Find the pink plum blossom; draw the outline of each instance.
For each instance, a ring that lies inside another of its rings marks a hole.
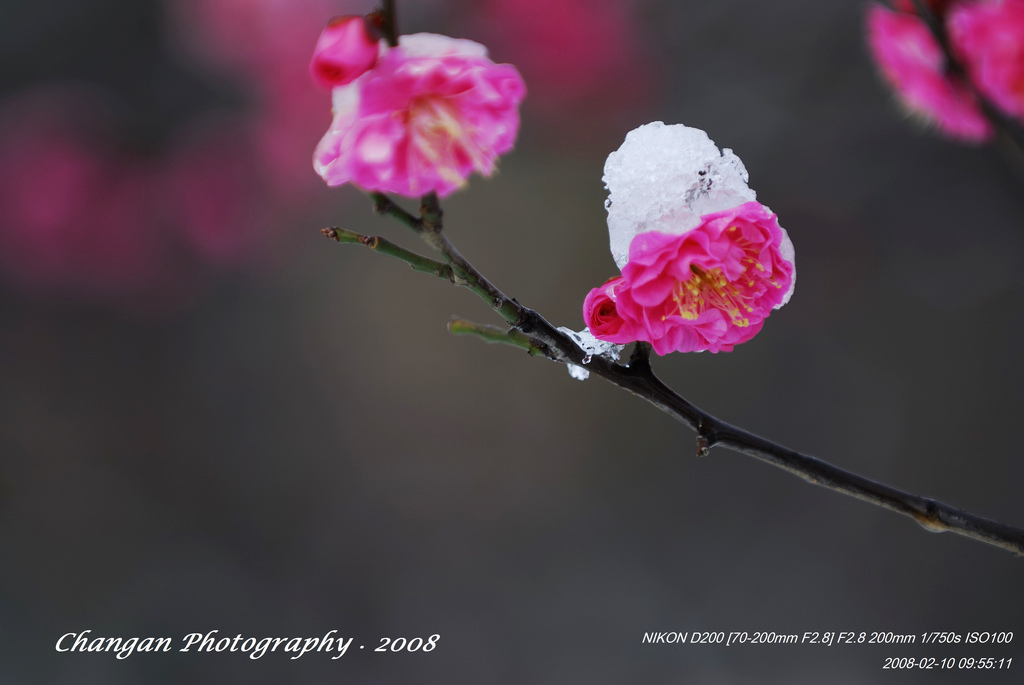
[[[629,258],[619,277],[592,291],[585,301],[584,319],[597,338],[620,344],[640,340],[650,342],[660,356],[675,351],[731,351],[735,345],[747,341],[759,332],[766,317],[789,299],[795,275],[792,256],[792,246],[772,211],[753,200],[733,209],[705,214],[697,227],[677,235],[652,230],[638,234],[630,243]]]
[[[948,74],[946,62],[941,48],[923,20],[915,14],[889,10],[879,5],[873,5],[868,9],[867,20],[868,44],[885,80],[893,87],[900,99],[910,111],[933,123],[949,136],[970,142],[982,142],[993,137],[993,130],[966,85],[954,75]]]
[[[473,170],[489,176],[494,170],[496,158],[513,147],[519,124],[518,106],[526,89],[514,66],[494,63],[488,58],[486,48],[476,43],[433,34],[401,35],[398,46],[385,51],[375,66],[353,82],[333,89],[333,122],[314,153],[314,168],[330,186],[351,182],[364,189],[415,197],[433,191],[443,196],[461,187]]]
[[[958,57],[962,60],[973,82],[983,96],[988,98],[1006,113],[1024,121],[1024,0],[997,0],[990,2],[966,2],[954,6],[947,19],[950,38]]]
[[[331,20],[318,39],[310,65],[310,72],[316,82],[327,89],[348,84],[374,66],[380,53],[380,37],[375,27],[363,16],[345,15]]]

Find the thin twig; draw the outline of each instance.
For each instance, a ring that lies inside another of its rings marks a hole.
[[[547,356],[547,349],[541,342],[514,328],[508,329],[488,324],[482,324],[455,317],[448,323],[448,331],[454,335],[472,335],[488,343],[496,343],[505,344],[525,350],[532,356]]]
[[[371,193],[375,211],[379,214],[392,216],[411,229],[432,248],[443,256],[454,272],[456,284],[467,287],[489,304],[510,325],[531,334],[532,322],[538,315],[507,296],[474,268],[448,240],[442,229],[442,213],[436,196],[425,196],[421,209],[422,217],[416,217],[400,207],[383,193]],[[550,340],[541,340],[554,350]],[[558,336],[568,342],[564,335],[555,331]]]
[[[443,215],[436,192],[431,192],[421,198],[421,222],[424,229],[439,232],[443,229],[442,219]]]
[[[949,531],[1024,555],[1024,530],[973,515],[938,501],[903,491],[858,475],[765,439],[718,419],[692,404],[663,383],[654,373],[649,361],[650,347],[645,343],[637,343],[628,365],[621,365],[599,355],[588,359],[587,370],[644,399],[697,432],[697,454],[705,456],[713,446],[721,445],[779,467],[812,483],[909,516],[929,530],[937,532]],[[459,253],[442,232],[440,207],[435,197],[424,201],[419,219],[403,210],[384,195],[375,193],[373,197],[377,212],[392,216],[411,228],[444,257],[455,278],[434,274],[472,290],[494,308],[512,326],[527,335],[538,354],[561,363],[583,365],[587,354],[568,337],[539,314],[508,297],[486,279]],[[472,333],[491,342],[514,343],[508,331],[467,324],[456,324],[457,332]]]
[[[407,263],[415,271],[429,273],[454,283],[455,277],[449,265],[421,256],[379,236],[367,236],[336,227],[322,229],[322,234],[342,244],[360,244],[372,250],[398,259]]]
[[[392,217],[416,232],[419,233],[423,228],[420,219],[411,214],[396,204],[388,197],[384,193],[373,192],[369,194],[373,202],[373,208],[375,213]]]

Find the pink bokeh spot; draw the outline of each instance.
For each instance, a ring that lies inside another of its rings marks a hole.
[[[1004,0],[992,2],[965,2],[954,6],[947,20],[950,38],[958,57],[962,60],[972,80],[981,93],[1009,115],[1024,121],[1024,0]]]
[[[191,56],[195,69],[214,72],[216,83],[228,74],[251,107],[213,107],[181,123],[170,137],[142,155],[134,148],[123,119],[114,117],[108,92],[79,86],[56,85],[6,95],[0,105],[0,280],[54,298],[104,302],[147,314],[178,308],[204,284],[209,263],[218,268],[263,267],[268,256],[280,254],[289,232],[273,230],[295,222],[282,220],[295,212],[316,212],[330,197],[309,170],[309,154],[331,119],[322,106],[323,94],[309,79],[310,51],[328,16],[365,9],[350,0],[163,0],[175,30],[171,37]]]
[[[268,199],[259,178],[251,142],[252,136],[231,118],[221,120],[199,121],[175,141],[172,154],[162,161],[161,178],[163,202],[162,213],[185,245],[206,262],[225,267],[241,264],[253,258],[262,242],[261,238],[267,223]]]
[[[66,290],[72,295],[116,297],[143,289],[162,268],[162,238],[152,230],[149,211],[155,192],[151,171],[118,153],[99,132],[106,112],[89,93],[75,91],[42,91],[23,95],[0,110],[0,243],[0,270],[27,287],[54,292]]]
[[[900,99],[912,112],[933,123],[948,136],[969,142],[983,142],[992,138],[994,131],[964,83],[946,73],[946,64],[942,50],[925,23],[914,14],[889,10],[879,5],[873,5],[868,9],[867,20],[868,46],[886,81],[893,87]]]
[[[757,335],[770,312],[788,301],[794,276],[793,260],[785,255],[784,234],[774,214],[753,200],[730,210],[703,215],[701,225],[678,236],[654,231],[638,234],[631,243],[628,263],[623,267],[621,279],[613,279],[589,294],[584,304],[584,318],[594,336],[620,345],[639,340],[650,342],[656,353],[703,351],[729,351]]]
[[[493,53],[514,62],[531,85],[531,100],[535,109],[550,119],[568,121],[575,130],[583,125],[581,109],[600,107],[602,112],[633,106],[646,100],[653,85],[649,75],[656,67],[642,51],[641,31],[635,4],[622,0],[482,0],[476,4],[474,31],[485,37]]]
[[[254,105],[251,110],[237,113],[238,126],[250,132],[260,174],[266,178],[266,197],[279,205],[308,206],[323,199],[322,187],[308,171],[310,149],[315,146],[330,118],[322,106],[322,93],[310,80],[310,46],[316,43],[324,28],[324,18],[336,14],[354,14],[363,4],[349,0],[164,0],[176,28],[176,38],[202,69],[215,71],[218,77],[228,74],[236,78]]]
[[[512,149],[519,126],[518,106],[525,94],[525,86],[514,66],[494,63],[486,57],[486,49],[477,43],[431,34],[402,35],[399,46],[386,51],[374,68],[348,85],[333,89],[333,122],[314,153],[314,168],[331,187],[350,182],[364,189],[415,197],[433,191],[444,197],[462,186],[473,171],[490,176],[499,155]]]
[[[327,89],[350,83],[374,66],[380,53],[380,39],[375,29],[365,17],[347,15],[334,18],[322,32],[315,47],[310,66],[311,75],[318,84]]]
[[[163,0],[176,26],[177,38],[185,43],[185,47],[205,65],[257,76],[279,72],[284,65],[295,65],[303,69],[308,67],[309,49],[323,27],[323,17],[353,12],[362,5],[352,0]]]

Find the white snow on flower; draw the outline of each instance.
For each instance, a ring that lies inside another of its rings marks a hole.
[[[408,57],[421,57],[434,58],[455,55],[486,58],[489,54],[486,47],[473,41],[464,39],[454,39],[443,35],[430,33],[418,33],[416,34],[406,34],[399,36],[399,46]]]
[[[589,328],[585,327],[582,331],[576,332],[566,327],[558,327],[559,331],[564,333],[574,340],[586,353],[584,364],[588,364],[594,355],[604,357],[613,362],[618,362],[622,350],[625,346],[597,339],[590,332]],[[588,379],[590,374],[588,370],[578,365],[568,364],[568,371],[571,377],[581,381]]]
[[[605,205],[607,210],[611,252],[620,270],[628,260],[629,244],[638,233],[655,230],[674,235],[682,234],[698,226],[702,215],[733,208],[756,198],[755,192],[747,187],[748,174],[742,162],[730,149],[719,150],[704,131],[682,125],[666,125],[662,122],[653,122],[631,131],[620,148],[607,157],[603,180],[609,192]]]

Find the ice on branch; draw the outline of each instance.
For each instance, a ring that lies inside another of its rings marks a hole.
[[[494,171],[497,157],[513,148],[519,125],[518,106],[525,94],[525,85],[513,65],[492,63],[484,45],[433,34],[400,35],[398,47],[389,48],[380,42],[380,58],[350,83],[343,80],[370,60],[365,44],[366,35],[358,24],[344,32],[331,25],[324,32],[335,31],[329,38],[322,38],[323,54],[317,52],[312,68],[322,82],[330,82],[333,68],[346,76],[336,79],[333,89],[333,122],[314,152],[314,169],[331,187],[350,182],[366,190],[418,197],[432,191],[443,197],[461,187],[474,170],[488,177]]]
[[[588,328],[584,328],[582,331],[576,332],[566,327],[559,327],[558,330],[569,336],[586,354],[584,364],[588,363],[595,356],[602,356],[613,362],[617,362],[624,345],[620,345],[601,340],[593,336]],[[567,368],[571,378],[582,381],[589,379],[590,371],[578,365],[568,364]]]
[[[597,338],[618,344],[647,340],[659,356],[674,351],[731,351],[734,346],[754,337],[771,311],[788,303],[795,286],[794,246],[774,213],[754,200],[755,193],[747,187],[747,173],[740,159],[728,149],[721,152],[703,131],[679,125],[668,126],[658,121],[630,132],[622,146],[607,159],[604,179],[609,192],[607,205],[611,252],[623,273],[590,292],[584,303],[584,321]]]

